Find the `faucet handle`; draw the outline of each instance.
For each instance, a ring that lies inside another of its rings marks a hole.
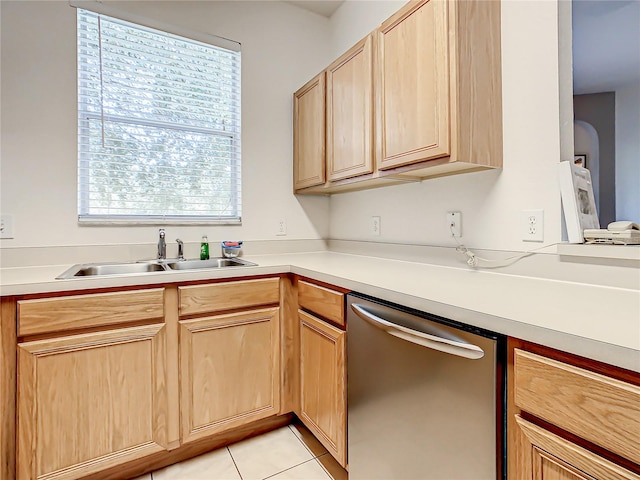
[[[178,260],[180,261],[185,259],[184,257],[183,242],[178,238],[177,237],[176,241],[178,245]]]

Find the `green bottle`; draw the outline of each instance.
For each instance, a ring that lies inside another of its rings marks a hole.
[[[209,246],[208,239],[206,235],[203,235],[202,237],[200,251],[200,260],[207,260],[210,258],[209,255]]]

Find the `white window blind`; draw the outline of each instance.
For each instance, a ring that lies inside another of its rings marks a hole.
[[[226,49],[83,10],[77,9],[78,89],[79,221],[100,221],[169,222],[174,221],[239,223],[241,218],[240,78],[240,52]]]

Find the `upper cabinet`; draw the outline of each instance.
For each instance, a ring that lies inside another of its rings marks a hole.
[[[294,94],[294,190],[325,184],[325,177],[325,73],[323,72],[310,81]]]
[[[372,39],[369,35],[332,64],[327,70],[327,97],[326,101],[327,121],[327,177],[330,182],[373,172],[373,113],[372,104],[373,94],[372,61]]]
[[[378,168],[387,169],[426,160],[450,155],[450,83],[447,17],[447,5],[442,1],[431,0],[402,10],[385,22],[377,32],[376,93]]]
[[[295,121],[294,171],[313,168],[326,173],[326,180],[302,186],[296,173],[295,193],[329,193],[359,189],[502,166],[502,101],[500,39],[500,0],[474,0],[463,2],[444,0],[421,0],[408,3],[370,35],[356,45],[327,69],[326,73],[326,98],[324,111],[318,105],[313,119],[318,122],[326,115],[325,155],[318,154],[320,147],[314,146],[314,156],[305,154],[307,147],[300,144],[304,136],[298,132],[299,122]],[[294,97],[304,93],[307,84]],[[370,162],[372,145],[374,159]]]

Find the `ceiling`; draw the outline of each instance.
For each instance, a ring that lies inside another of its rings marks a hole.
[[[288,3],[293,4],[309,11],[314,12],[323,16],[329,18],[345,0],[300,0],[296,1],[292,0],[288,0],[287,4]]]
[[[573,31],[573,72],[575,93],[590,93],[614,91],[623,86],[640,82],[640,2],[633,0],[573,0],[572,5]]]

